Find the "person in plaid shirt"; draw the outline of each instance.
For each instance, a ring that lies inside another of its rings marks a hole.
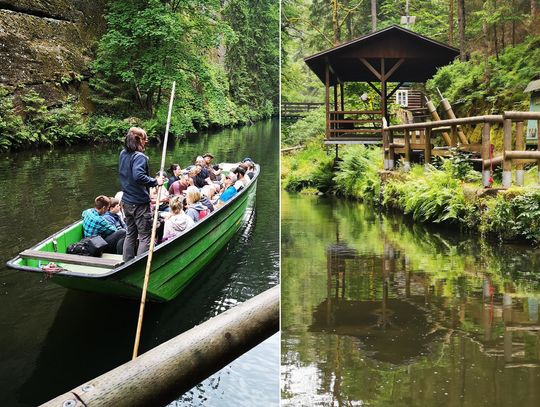
[[[101,216],[108,211],[110,206],[110,198],[103,195],[101,195],[95,198],[95,206],[82,212],[84,237],[102,236],[108,244],[103,251],[110,253],[122,254],[122,250],[125,237],[126,231],[122,229],[119,230],[114,226]]]

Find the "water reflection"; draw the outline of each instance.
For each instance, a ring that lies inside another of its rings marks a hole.
[[[530,275],[539,253],[527,248],[487,248],[470,239],[442,231],[408,226],[404,219],[390,216],[374,216],[372,209],[356,204],[284,195],[282,239],[289,243],[283,255],[282,340],[282,395],[285,405],[453,405],[540,406],[540,336],[537,277]],[[300,228],[294,219],[300,212],[302,216]]]

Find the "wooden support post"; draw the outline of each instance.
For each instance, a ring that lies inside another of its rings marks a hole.
[[[381,106],[382,116],[386,119],[389,124],[390,122],[387,110],[387,85],[385,73],[385,59],[383,58],[382,57],[380,61],[381,65],[381,72],[380,76],[381,84]]]
[[[325,73],[325,96],[326,118],[326,134],[325,132],[326,139],[329,139],[330,135],[330,113],[329,96],[330,98],[329,91],[329,74],[330,76],[328,60],[327,62],[326,60]]]
[[[540,120],[537,120],[537,150],[540,151]],[[540,182],[540,158],[537,162],[537,173],[538,177],[537,180],[539,184]]]
[[[429,100],[427,100],[426,103],[426,107],[427,107],[433,121],[440,121],[441,119],[433,103]],[[447,146],[451,146],[451,140],[450,135],[446,132],[442,132],[442,136]]]
[[[431,165],[431,155],[432,151],[431,140],[431,128],[426,128],[425,131],[425,150],[424,148],[425,154],[425,164],[426,168],[430,163]]]
[[[389,170],[389,138],[386,119],[382,118],[382,126],[383,148],[383,166],[384,170]]]
[[[393,170],[395,165],[395,150],[393,146],[393,142],[394,142],[393,138],[393,134],[392,130],[388,130],[388,152],[389,150],[388,159],[388,169]]]
[[[340,83],[340,99],[341,111],[343,111],[345,110],[344,105],[344,84],[342,83]]]
[[[404,170],[408,172],[410,170],[411,156],[410,134],[410,132],[408,129],[405,129],[404,132],[404,143],[405,149],[404,166]]]
[[[451,126],[450,145],[452,147],[457,147],[457,138],[458,134],[457,131],[457,127],[458,126],[455,125]]]
[[[490,138],[490,122],[484,122],[483,130],[482,135],[482,158],[483,162],[482,169],[482,179],[484,187],[488,187],[491,185],[489,181],[490,177],[491,177],[489,159],[490,161],[490,151],[491,147]],[[486,167],[485,163],[487,162],[489,163]]]
[[[451,119],[456,119],[456,117],[450,104],[446,98],[441,99],[441,104],[446,113],[448,118]],[[462,144],[469,144],[469,143],[465,135],[461,129],[459,129],[458,132],[459,139]]]
[[[503,157],[504,155],[502,180],[503,188],[509,188],[512,183],[512,164],[511,159],[506,157],[506,151],[512,151],[512,123],[511,119],[504,119],[503,126],[504,135],[503,148]]]
[[[518,151],[525,151],[525,143],[523,131],[524,129],[524,122],[519,120],[516,124],[516,138],[515,149]],[[524,186],[524,174],[523,163],[519,162],[521,163],[516,163],[516,185],[520,186]]]

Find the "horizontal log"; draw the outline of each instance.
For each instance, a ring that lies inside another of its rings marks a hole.
[[[473,152],[481,152],[482,144],[478,143],[480,144],[463,144],[459,145],[458,150],[462,151]]]
[[[536,151],[526,150],[525,151],[519,150],[508,150],[510,151],[505,151],[504,155],[506,159],[511,159],[509,160],[518,159],[540,159],[540,151]]]
[[[451,126],[467,124],[478,124],[487,122],[490,123],[502,123],[503,119],[502,115],[484,115],[482,116],[476,116],[472,117],[455,119],[451,119],[436,121],[420,123],[405,124],[399,125],[389,126],[388,129],[391,130],[404,130],[409,129],[409,130],[429,128],[445,126]]]
[[[279,330],[279,303],[280,289],[278,285],[247,301],[158,346],[135,359],[120,366],[44,404],[48,407],[60,407],[70,400],[73,406],[79,405],[99,407],[104,406],[153,406],[164,405],[194,386]],[[79,366],[83,371],[85,366]],[[73,363],[73,370],[77,366]]]
[[[540,120],[540,112],[531,112],[509,111],[505,111],[503,115],[504,120],[505,119],[518,120]]]

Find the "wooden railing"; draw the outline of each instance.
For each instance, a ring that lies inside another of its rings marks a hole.
[[[327,132],[326,136],[327,141],[342,142],[351,141],[349,142],[382,143],[382,111],[350,111],[330,111],[327,123]]]
[[[509,188],[512,183],[512,162],[516,167],[516,185],[523,185],[524,179],[523,163],[535,160],[538,164],[540,183],[540,139],[538,140],[537,151],[525,150],[524,126],[524,120],[538,120],[540,126],[540,112],[518,112],[510,111],[500,115],[488,115],[420,123],[389,126],[383,121],[384,169],[394,169],[396,154],[404,154],[404,167],[406,171],[410,166],[412,151],[421,150],[424,154],[424,163],[430,164],[433,155],[448,155],[448,148],[434,148],[432,141],[434,134],[449,131],[449,145],[467,151],[481,153],[482,177],[484,186],[489,186],[490,166],[503,164],[503,188]],[[463,141],[459,135],[459,125],[473,125],[482,124],[482,144],[458,144],[458,140]],[[503,124],[504,134],[504,142],[503,151],[498,153],[494,152],[490,157],[491,143],[490,131],[492,124]],[[516,131],[515,138],[515,150],[512,149],[512,130],[514,122]],[[403,138],[403,142],[393,142],[397,132]]]
[[[304,117],[309,111],[317,109],[324,105],[323,103],[301,102],[281,102],[281,117],[284,119],[298,119]]]

